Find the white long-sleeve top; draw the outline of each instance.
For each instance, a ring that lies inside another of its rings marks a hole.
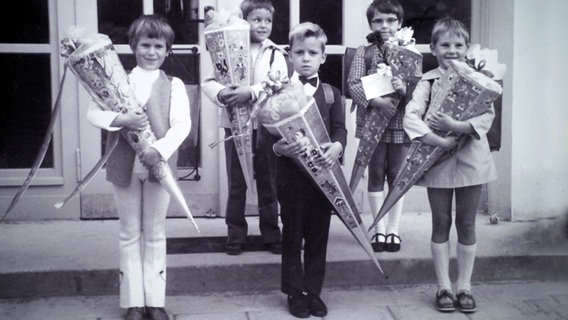
[[[156,149],[165,160],[169,159],[173,153],[177,150],[189,133],[191,128],[190,105],[186,89],[184,83],[178,78],[172,76],[171,87],[170,109],[169,120],[170,128],[164,136],[153,144],[152,148]],[[153,84],[159,78],[160,70],[145,70],[139,67],[135,67],[129,75],[129,79],[134,88],[136,98],[140,105],[145,105],[150,97]],[[121,129],[121,127],[112,127],[111,124],[118,115],[117,112],[103,110],[98,104],[93,101],[90,105],[87,114],[88,121],[96,127],[110,131],[116,131]]]

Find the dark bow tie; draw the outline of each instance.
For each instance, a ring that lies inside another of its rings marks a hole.
[[[304,84],[308,83],[314,87],[318,86],[317,85],[318,77],[316,76],[311,78],[307,78],[303,76],[299,76],[299,80]]]

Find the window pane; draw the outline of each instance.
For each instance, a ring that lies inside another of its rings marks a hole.
[[[23,168],[30,168],[39,150],[51,116],[51,86],[50,59],[49,54],[0,54],[0,96],[3,97],[2,112],[0,123],[0,168],[4,169]],[[40,167],[45,168],[53,168],[54,162],[51,144]]]
[[[114,44],[128,44],[128,39],[127,32],[130,25],[135,19],[142,15],[143,11],[143,0],[122,0],[118,1],[114,0],[97,0],[98,20],[98,32],[108,35]]]
[[[342,28],[343,24],[342,19],[343,14],[342,11],[342,0],[302,0],[300,3],[300,22],[310,21],[318,24],[325,32],[328,38],[328,45],[342,45]]]
[[[0,27],[2,31],[0,34],[0,43],[49,43],[48,0],[34,0],[32,1],[5,1],[6,7],[0,11]]]
[[[414,30],[414,37],[419,44],[426,44],[430,43],[431,33],[435,22],[439,19],[446,16],[450,16],[463,22],[469,29],[471,25],[471,0],[399,0],[405,11],[405,16],[403,26],[412,26]]]
[[[272,1],[275,11],[273,18],[273,23],[272,32],[270,38],[273,42],[280,45],[284,45],[288,44],[288,37],[290,22],[290,6],[289,1]]]
[[[175,35],[174,44],[194,44],[198,43],[198,12],[199,8],[198,4],[198,0],[163,1],[156,0],[154,2],[154,13],[159,14],[165,17],[173,28]]]

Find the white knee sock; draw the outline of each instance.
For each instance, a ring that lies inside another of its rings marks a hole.
[[[403,203],[404,197],[402,197],[391,209],[388,214],[388,224],[386,228],[387,230],[387,234],[393,233],[397,235],[399,235],[399,224],[401,213],[402,215]]]
[[[449,259],[450,247],[449,240],[443,243],[439,243],[431,242],[431,248],[434,266],[438,283],[438,289],[445,289],[451,291],[451,281],[449,275]]]
[[[457,292],[464,291],[464,290],[470,292],[471,288],[470,280],[472,275],[476,254],[476,243],[469,245],[464,245],[458,242],[456,250],[457,252],[458,276],[456,285],[457,289]]]
[[[368,197],[371,211],[373,218],[374,219],[377,215],[379,210],[383,203],[384,199],[384,192],[380,191],[381,192],[368,192]],[[385,228],[384,219],[382,219],[376,224],[375,229],[375,233],[385,233]]]

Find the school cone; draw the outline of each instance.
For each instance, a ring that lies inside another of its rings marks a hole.
[[[248,23],[232,12],[217,12],[212,10],[207,13],[206,20],[207,25],[204,29],[204,38],[213,63],[216,81],[226,86],[249,86],[251,73],[250,66],[250,27]],[[230,121],[231,137],[234,143],[248,190],[255,190],[253,163],[253,154],[252,137],[253,127],[251,119],[251,105],[244,105],[230,107],[227,112]],[[208,145],[213,149],[218,143],[228,140],[224,139]]]
[[[293,142],[298,132],[303,132],[306,143],[304,153],[294,159],[295,163],[306,171],[325,195],[340,219],[371,259],[381,273],[384,273],[376,258],[363,224],[358,210],[340,165],[336,162],[331,168],[319,167],[313,159],[321,155],[321,145],[331,141],[313,97],[300,112],[274,123],[262,123],[270,133],[279,137],[283,137],[289,142]]]
[[[450,61],[450,66],[440,81],[440,93],[432,97],[430,105],[424,119],[427,124],[432,115],[439,112],[446,114],[457,120],[463,121],[485,113],[491,107],[493,102],[501,95],[502,91],[501,85],[495,81],[478,72],[474,72],[463,62]],[[369,232],[378,222],[396,203],[428,170],[445,156],[449,154],[448,150],[437,147],[420,142],[413,142],[403,165],[399,171],[391,189],[388,193],[383,204],[369,229]],[[440,136],[457,135],[453,132],[436,130],[433,132]]]
[[[108,36],[101,34],[97,34],[91,37],[79,39],[65,38],[62,42],[62,55],[66,60],[66,64],[76,76],[79,81],[95,101],[106,110],[117,112],[124,112],[132,110],[142,113],[146,111],[137,103],[133,89],[129,82],[128,77]],[[180,189],[167,162],[162,161],[148,170],[155,177],[170,195],[181,207],[198,231],[200,231],[192,215]],[[141,130],[120,130],[120,134],[125,138],[138,155],[156,142],[156,138],[149,124]],[[99,161],[96,167],[87,175],[88,179],[81,182],[76,188],[72,195],[83,189],[105,161]],[[67,197],[64,201],[56,204],[56,208],[61,208],[70,197]],[[103,159],[107,158],[106,154]]]
[[[361,140],[360,139],[353,167],[349,185],[350,191],[354,193],[362,177],[379,142],[383,133],[386,129],[390,121],[391,117],[387,117],[381,113],[377,108],[371,108],[369,116],[363,127]],[[398,103],[398,100],[393,102]]]

